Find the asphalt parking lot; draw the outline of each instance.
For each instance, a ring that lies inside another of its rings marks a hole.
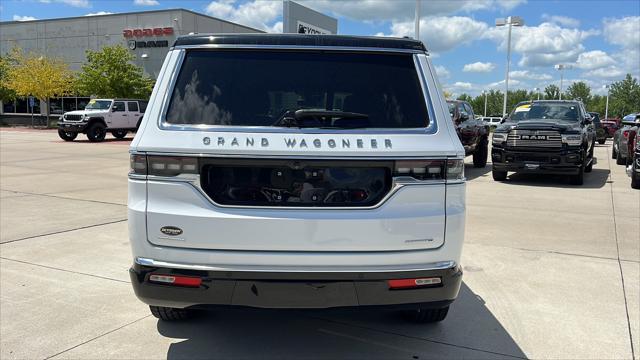
[[[127,271],[132,261],[128,241],[126,215],[128,155],[128,141],[109,141],[97,144],[80,141],[64,143],[54,131],[16,130],[0,130],[0,359],[72,358],[169,359],[192,358],[357,358],[368,359],[483,358],[559,358],[626,359],[640,356],[640,192],[632,189],[623,168],[610,160],[611,143],[597,147],[594,171],[586,175],[584,187],[570,186],[564,178],[536,176],[512,176],[505,184],[492,181],[490,167],[474,169],[467,158],[467,230],[462,262],[465,271],[463,287],[445,322],[434,325],[407,324],[393,314],[380,312],[231,310],[208,313],[198,319],[182,323],[162,323],[150,315],[147,307],[134,297]]]

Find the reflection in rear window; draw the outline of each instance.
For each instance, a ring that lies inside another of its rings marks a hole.
[[[353,53],[344,52],[227,50],[223,51],[188,51],[175,85],[166,117],[166,122],[172,124],[195,124],[245,126],[282,126],[282,116],[303,109],[356,113],[363,115],[356,118],[343,119],[360,127],[377,128],[417,128],[426,127],[429,121],[423,94],[411,54]],[[332,117],[333,126],[341,119]]]

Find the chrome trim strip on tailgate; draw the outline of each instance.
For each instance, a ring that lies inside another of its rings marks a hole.
[[[148,258],[136,257],[135,260],[136,264],[144,266],[168,268],[193,270],[212,271],[258,272],[306,272],[313,273],[322,272],[333,273],[356,272],[371,272],[375,273],[390,272],[417,271],[440,270],[453,268],[457,265],[455,261],[445,261],[422,264],[421,266],[412,265],[404,267],[394,267],[384,266],[373,268],[359,268],[355,267],[351,268],[337,268],[333,267],[321,268],[306,267],[302,268],[296,267],[267,268],[261,267],[245,267],[239,268],[224,266],[217,266],[194,264],[176,263],[157,260]]]

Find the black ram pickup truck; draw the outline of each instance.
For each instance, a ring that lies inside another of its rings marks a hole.
[[[580,101],[567,101],[543,100],[517,106],[509,116],[494,132],[492,140],[492,173],[494,180],[499,181],[505,180],[509,171],[528,173],[563,174],[569,175],[571,184],[582,185],[584,180],[584,173],[591,172],[594,162],[595,131],[591,118]]]
[[[475,168],[482,168],[486,166],[488,155],[488,138],[490,131],[490,126],[480,119],[475,118],[472,107],[468,102],[459,100],[447,100],[450,114],[454,123],[457,134],[465,150],[466,156],[473,155],[473,163]]]

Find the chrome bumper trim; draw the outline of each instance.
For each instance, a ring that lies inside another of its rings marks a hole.
[[[245,267],[239,268],[224,266],[217,266],[193,264],[176,263],[157,260],[148,258],[136,257],[134,263],[144,266],[168,268],[193,270],[212,271],[256,272],[281,272],[285,273],[294,272],[304,272],[315,273],[320,272],[333,273],[356,272],[369,273],[367,272],[377,273],[418,271],[441,270],[453,268],[457,265],[455,261],[445,261],[423,264],[419,266],[414,265],[403,267],[397,267],[383,266],[375,268],[371,267],[360,268],[354,267],[352,268],[320,267],[291,267],[287,268],[283,267],[277,268],[253,267]]]

